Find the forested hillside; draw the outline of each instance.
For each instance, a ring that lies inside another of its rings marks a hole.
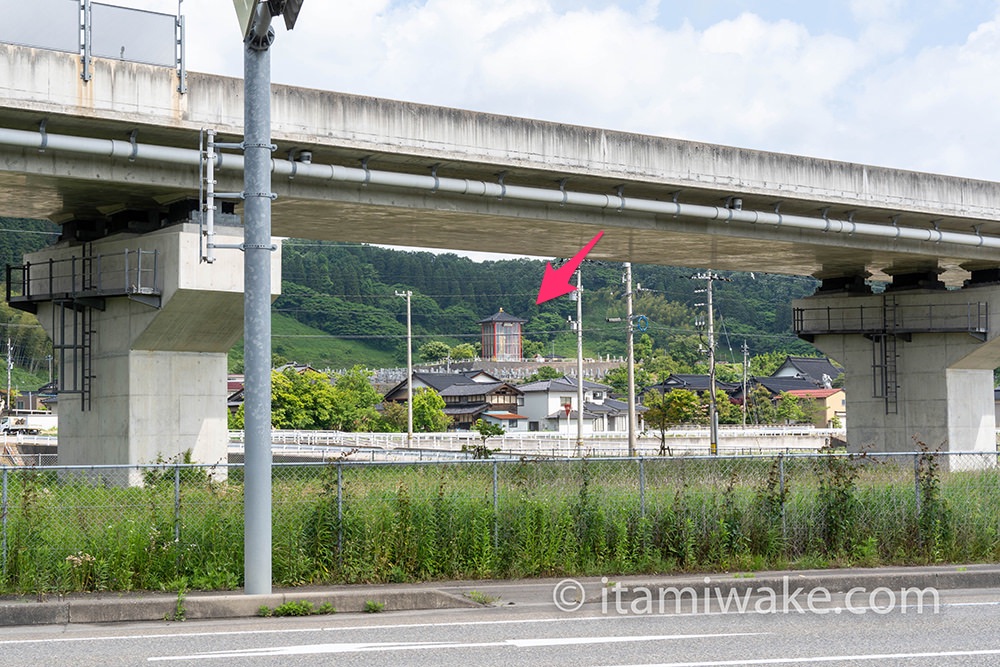
[[[289,239],[283,245],[283,295],[274,303],[273,348],[277,360],[307,363],[315,367],[338,369],[360,364],[375,368],[405,363],[405,300],[395,292],[411,289],[414,349],[435,340],[453,347],[462,343],[479,344],[479,320],[502,309],[525,320],[526,353],[575,357],[577,344],[566,320],[576,314],[576,304],[567,297],[535,305],[545,261],[520,259],[476,263],[459,255],[399,251],[374,246]],[[816,352],[792,334],[790,300],[813,292],[816,282],[807,278],[742,273],[722,274],[727,280],[714,283],[720,361],[738,361],[744,341],[753,356],[770,352],[809,354]],[[696,322],[704,319],[704,281],[690,279],[697,272],[687,268],[637,265],[632,269],[636,286],[635,313],[647,316],[650,328],[637,342],[637,357],[656,358],[661,371],[698,371],[706,359],[699,349],[705,343]],[[588,261],[583,264],[585,353],[589,356],[625,355],[625,325],[605,320],[626,315],[621,263]],[[34,317],[2,305],[0,319],[13,344],[15,365],[44,381],[52,348]],[[23,255],[54,241],[57,226],[43,221],[0,219],[0,257],[5,264],[21,264]],[[242,350],[239,344],[230,355],[231,370],[242,370]]]
[[[47,381],[51,349],[51,342],[33,315],[10,307],[4,301],[0,306],[0,323],[3,329],[0,344],[0,356],[6,356],[8,339],[11,345],[14,368],[12,374],[12,386],[33,391]],[[53,242],[58,233],[58,225],[46,221],[6,218],[0,218],[0,261],[3,267],[22,264],[24,254],[37,250]]]
[[[274,306],[275,316],[312,327],[315,331],[283,334],[275,329],[275,351],[283,358],[322,367],[342,367],[369,362],[364,350],[371,350],[371,365],[383,365],[388,355],[401,365],[405,357],[405,300],[395,292],[412,289],[412,318],[416,348],[433,339],[453,345],[479,341],[479,320],[502,309],[528,321],[524,328],[530,351],[550,355],[575,356],[575,340],[566,319],[575,316],[576,305],[567,297],[536,306],[535,302],[545,261],[524,259],[478,263],[457,255],[398,251],[374,246],[290,240],[283,245],[283,293]],[[741,273],[723,274],[729,281],[716,281],[714,292],[722,358],[732,349],[737,356],[744,340],[754,355],[774,351],[811,354],[814,350],[791,334],[791,299],[812,293],[816,282],[807,278]],[[692,366],[700,361],[698,319],[703,319],[704,281],[692,280],[693,269],[639,265],[633,267],[634,282],[642,287],[636,293],[635,313],[648,316],[648,344]],[[589,356],[625,354],[624,325],[606,322],[607,318],[626,315],[621,263],[589,261],[583,264],[585,351]]]

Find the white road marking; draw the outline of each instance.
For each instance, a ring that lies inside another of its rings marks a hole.
[[[632,615],[626,616],[610,615],[585,616],[568,614],[564,617],[552,618],[501,619],[494,620],[427,623],[411,623],[377,624],[346,626],[329,626],[310,628],[292,628],[199,632],[185,632],[125,635],[113,635],[94,637],[60,637],[37,639],[0,640],[0,646],[22,644],[62,642],[87,642],[128,641],[148,639],[162,639],[176,637],[218,637],[275,634],[296,634],[338,631],[360,631],[390,629],[468,627],[490,625],[520,625],[619,620],[624,619],[652,618],[652,615]],[[249,622],[255,619],[226,619],[236,621],[244,620]]]
[[[150,662],[175,661],[193,661],[255,657],[283,657],[287,656],[368,652],[384,652],[439,649],[487,648],[496,647],[535,648],[539,647],[662,641],[754,636],[769,633],[716,633],[714,634],[660,635],[625,637],[568,637],[525,639],[513,639],[490,642],[391,642],[335,643],[205,652],[190,655],[150,657],[146,660]]]
[[[327,626],[311,628],[293,628],[192,632],[180,629],[176,632],[170,632],[124,635],[109,635],[90,637],[48,637],[40,639],[28,639],[0,640],[0,646],[51,643],[130,641],[149,639],[167,639],[177,637],[217,637],[276,634],[277,635],[314,633],[336,631],[357,631],[387,629],[464,627],[491,625],[510,625],[599,621],[630,619],[646,619],[660,616],[659,614],[631,615],[612,614],[591,616],[585,616],[578,613],[556,618],[499,619],[494,620],[427,623],[407,623],[359,625],[351,626]],[[957,607],[1000,606],[1000,601],[941,603],[941,608]],[[707,613],[699,612],[697,616],[722,616],[726,613],[712,611]],[[251,622],[255,619],[227,619],[235,622],[242,621]],[[695,616],[683,612],[680,616]]]
[[[1000,655],[1000,649],[985,649],[983,650],[964,650],[928,652],[868,654],[800,657],[792,658],[742,658],[738,660],[704,661],[645,664],[637,665],[609,665],[604,667],[730,667],[756,665],[783,665],[851,661],[881,661],[893,659],[938,659],[948,657],[965,657],[995,655]]]

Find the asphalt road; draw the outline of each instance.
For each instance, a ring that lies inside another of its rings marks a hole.
[[[556,610],[549,591],[540,589],[512,591],[493,608],[371,614],[342,614],[318,617],[105,625],[44,626],[0,629],[0,665],[49,667],[211,665],[234,667],[363,666],[506,667],[521,665],[720,667],[734,665],[876,665],[892,667],[1000,665],[1000,589],[941,591],[938,612],[902,607],[888,610],[880,603],[867,608],[857,600],[852,613],[835,613],[845,603],[842,596],[832,599],[821,612],[766,613],[709,610],[658,613],[625,604],[622,610],[595,600],[570,613]]]

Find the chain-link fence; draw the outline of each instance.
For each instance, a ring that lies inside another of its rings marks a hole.
[[[979,561],[1000,557],[1000,470],[997,453],[951,454],[919,452],[906,454],[754,456],[552,460],[495,460],[440,462],[275,464],[273,471],[273,574],[277,585],[576,574],[615,574],[720,569],[749,571],[773,567]],[[0,467],[0,591],[39,594],[74,590],[223,589],[241,586],[243,566],[243,467],[237,466],[166,465],[123,467]]]

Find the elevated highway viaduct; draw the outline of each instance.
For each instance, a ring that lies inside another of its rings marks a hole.
[[[794,304],[797,331],[847,367],[848,440],[880,450],[912,450],[915,439],[961,451],[995,448],[992,371],[1000,362],[996,340],[1000,268],[1000,184],[795,156],[275,85],[272,89],[274,236],[567,257],[602,229],[606,233],[591,256],[610,260],[814,276],[822,281],[817,294]],[[240,204],[220,200],[214,238],[201,224],[202,140],[237,143],[242,137],[242,80],[190,72],[187,93],[178,92],[172,68],[94,58],[91,81],[80,80],[78,56],[0,43],[0,215],[51,219],[64,227],[59,244],[34,255],[11,277],[12,303],[36,310],[64,354],[60,455],[63,462],[136,462],[192,450],[200,461],[224,457],[224,354],[241,333],[241,253],[216,248],[212,264],[201,260],[207,244],[238,245]],[[242,190],[242,155],[223,147],[214,161],[217,192]],[[886,292],[872,294],[868,280],[888,281]],[[57,265],[80,278],[53,277]],[[155,251],[156,272],[144,253]],[[144,274],[134,263],[145,256]]]

